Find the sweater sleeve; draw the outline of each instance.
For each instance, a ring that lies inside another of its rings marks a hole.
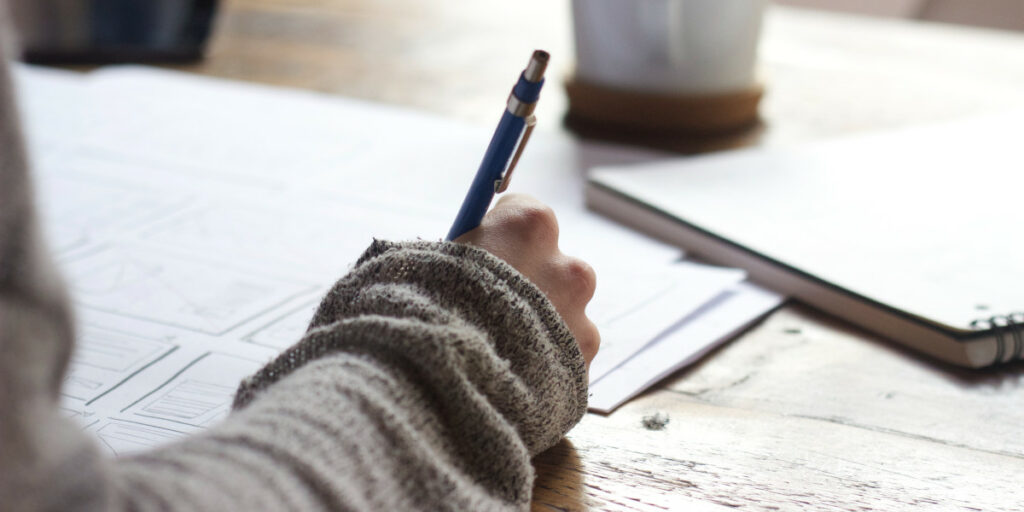
[[[483,250],[450,243],[409,242],[400,244],[378,241],[369,248],[351,273],[336,284],[323,300],[304,339],[242,384],[236,397],[234,413],[218,427],[185,442],[121,461],[116,471],[127,498],[136,504],[182,504],[191,509],[236,508],[326,510],[521,510],[529,507],[533,477],[529,458],[557,442],[584,414],[586,407],[585,369],[577,344],[544,295],[518,272]]]

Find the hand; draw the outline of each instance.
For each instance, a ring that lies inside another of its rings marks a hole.
[[[543,291],[566,323],[579,344],[588,369],[599,348],[600,336],[596,326],[586,317],[585,308],[596,288],[596,276],[591,266],[579,259],[565,255],[558,249],[558,224],[552,209],[530,196],[511,194],[502,197],[491,211],[486,214],[480,226],[459,237],[454,241],[480,247],[509,263]]]

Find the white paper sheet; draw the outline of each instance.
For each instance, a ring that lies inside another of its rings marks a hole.
[[[447,231],[490,136],[491,130],[388,107],[306,93],[220,81],[142,68],[111,68],[84,77],[21,67],[17,73],[35,161],[41,208],[48,237],[71,287],[82,335],[64,387],[62,407],[116,455],[160,444],[209,426],[225,415],[237,382],[299,339],[324,291],[349,268],[373,237],[439,239]],[[615,366],[699,306],[742,278],[741,272],[678,262],[679,251],[584,211],[582,197],[583,167],[641,161],[658,155],[576,143],[567,137],[537,132],[517,169],[511,189],[533,194],[554,207],[562,225],[560,247],[591,262],[600,278],[589,312],[604,329],[603,365]]]
[[[784,297],[750,283],[743,282],[736,285],[684,319],[676,326],[601,378],[591,380],[589,406],[592,411],[610,412],[629,399],[637,395],[670,374],[698,360],[704,355],[732,337],[784,301]]]
[[[742,270],[706,266],[690,262],[681,262],[677,264],[652,270],[634,268],[624,272],[612,273],[601,278],[608,288],[608,294],[603,294],[588,307],[588,316],[593,319],[602,336],[600,355],[591,364],[589,378],[591,383],[596,382],[669,329],[680,320],[721,294],[746,276]]]

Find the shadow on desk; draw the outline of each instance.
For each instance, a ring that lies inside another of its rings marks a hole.
[[[583,481],[583,475],[580,471],[581,465],[580,457],[571,442],[567,439],[563,439],[558,444],[534,458],[533,463],[536,473],[536,479],[534,485],[532,511],[558,510],[579,510],[584,502]]]
[[[860,389],[866,399],[873,392],[881,396],[891,396],[912,389],[916,395],[923,391],[937,398],[955,387],[963,397],[1004,394],[1006,399],[1024,392],[1024,361],[979,369],[962,368],[937,360],[806,305],[791,301],[771,316],[738,336],[736,340],[715,349],[698,362],[667,377],[659,387],[701,399],[748,393],[762,396],[776,402],[818,399],[831,400],[834,396],[791,390],[782,396],[774,396],[765,388],[781,391],[779,382],[799,383],[813,389],[850,387]]]
[[[993,390],[1010,386],[1016,387],[1024,382],[1024,361],[1016,361],[1011,363],[978,369],[964,368],[947,363],[913,350],[894,341],[889,340],[853,325],[843,320],[799,303],[790,303],[791,307],[800,314],[809,317],[816,317],[819,322],[830,331],[859,340],[870,347],[866,350],[879,352],[876,357],[889,359],[902,360],[903,365],[916,367],[933,375],[938,379],[943,379],[962,388],[975,388],[979,391],[989,388]]]

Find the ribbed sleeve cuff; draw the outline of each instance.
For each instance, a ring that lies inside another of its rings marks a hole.
[[[540,289],[504,261],[479,248],[448,242],[413,241],[400,243],[377,240],[362,254],[352,271],[334,286],[319,306],[306,337],[241,385],[235,398],[235,408],[243,407],[257,396],[261,390],[311,361],[338,351],[365,354],[368,350],[388,359],[397,350],[423,354],[418,372],[457,372],[479,390],[500,414],[516,427],[532,455],[556,443],[585,414],[587,390],[585,366],[578,344],[552,305]],[[461,345],[465,328],[480,334],[490,355],[482,358],[471,345]],[[424,343],[442,343],[447,329],[455,350],[440,346],[422,353]],[[405,345],[390,338],[404,336],[410,341]],[[400,324],[383,327],[390,320],[400,320]]]

